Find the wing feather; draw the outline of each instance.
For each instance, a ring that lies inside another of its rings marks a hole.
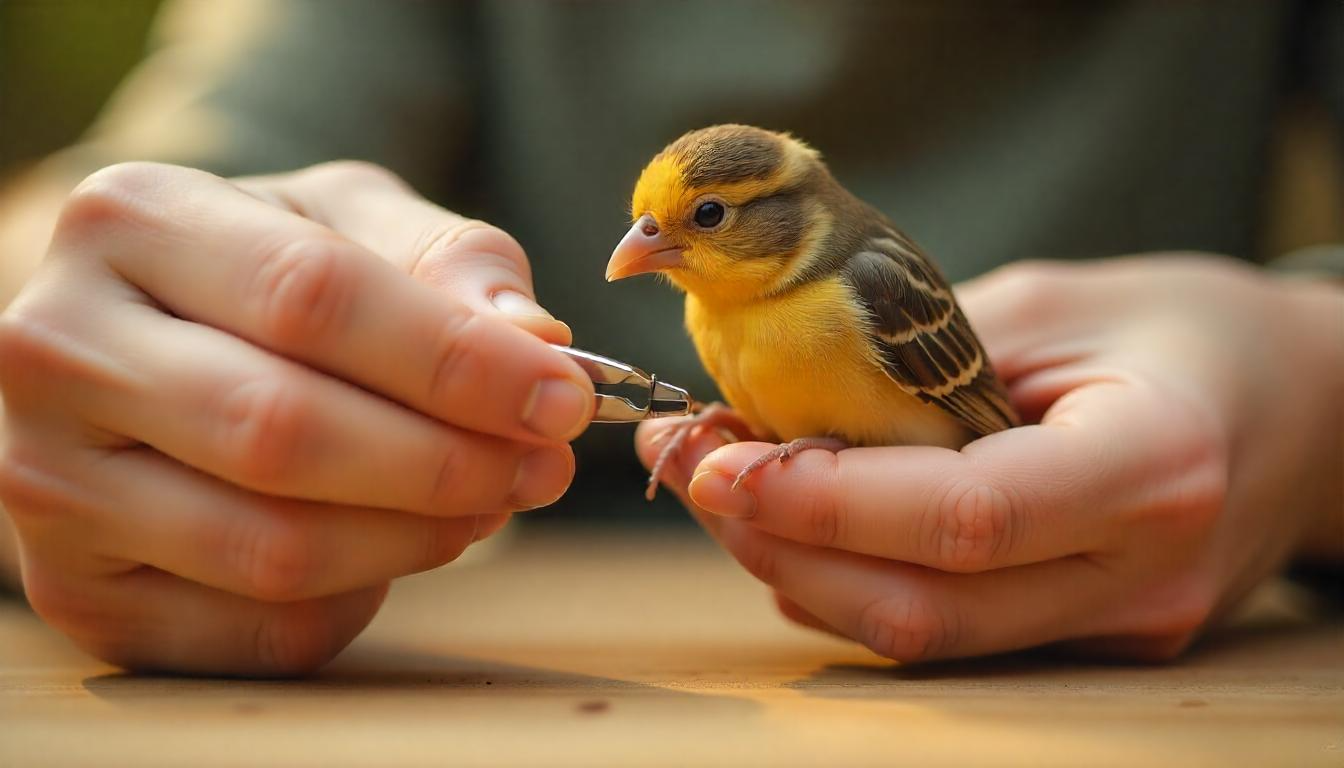
[[[1019,422],[981,344],[958,306],[944,278],[913,242],[896,230],[886,230],[866,240],[862,249],[847,260],[841,272],[871,316],[871,339],[888,375],[902,388],[926,402],[935,403],[981,435],[1004,430]]]

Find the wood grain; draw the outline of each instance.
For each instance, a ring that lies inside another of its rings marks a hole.
[[[1344,623],[1319,619],[1281,584],[1259,594],[1244,614],[1177,664],[1162,666],[1096,666],[1031,655],[902,668],[846,643],[793,627],[776,616],[765,591],[700,536],[674,533],[525,533],[492,554],[399,582],[372,627],[324,673],[310,680],[261,682],[126,676],[88,659],[17,604],[0,604],[0,766],[59,765],[577,765],[1219,765],[1344,766]]]

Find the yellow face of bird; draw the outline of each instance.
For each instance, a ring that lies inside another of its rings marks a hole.
[[[789,136],[746,126],[726,125],[690,132],[668,146],[647,165],[636,184],[631,209],[634,224],[613,253],[607,272],[608,281],[649,272],[660,272],[681,288],[706,299],[742,300],[767,294],[799,268],[809,250],[829,229],[830,219],[815,193],[825,172],[815,151]]]

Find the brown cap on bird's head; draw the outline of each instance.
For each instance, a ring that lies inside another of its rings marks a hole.
[[[710,282],[738,279],[741,286],[759,282],[799,250],[821,220],[809,195],[819,174],[826,175],[815,150],[788,135],[744,125],[721,125],[693,131],[677,139],[649,162],[637,182],[632,200],[633,224],[613,253],[607,268],[608,281],[650,272],[663,272],[682,288],[692,289]]]

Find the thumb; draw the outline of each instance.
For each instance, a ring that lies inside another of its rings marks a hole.
[[[458,219],[459,223],[436,231],[431,241],[422,246],[417,254],[413,253],[409,272],[421,281],[446,290],[482,314],[497,314],[548,342],[570,344],[573,337],[568,326],[551,315],[536,300],[531,279],[530,266],[523,249],[516,240],[502,230],[478,220]],[[437,209],[441,214],[456,215]]]
[[[521,246],[507,233],[482,221],[466,218],[426,201],[392,172],[368,163],[343,161],[320,165],[292,174],[242,179],[235,182],[246,191],[324,225],[383,257],[420,281],[445,291],[480,314],[499,316],[551,343],[570,344],[572,335],[567,325],[553,317],[536,302],[529,263]]]

